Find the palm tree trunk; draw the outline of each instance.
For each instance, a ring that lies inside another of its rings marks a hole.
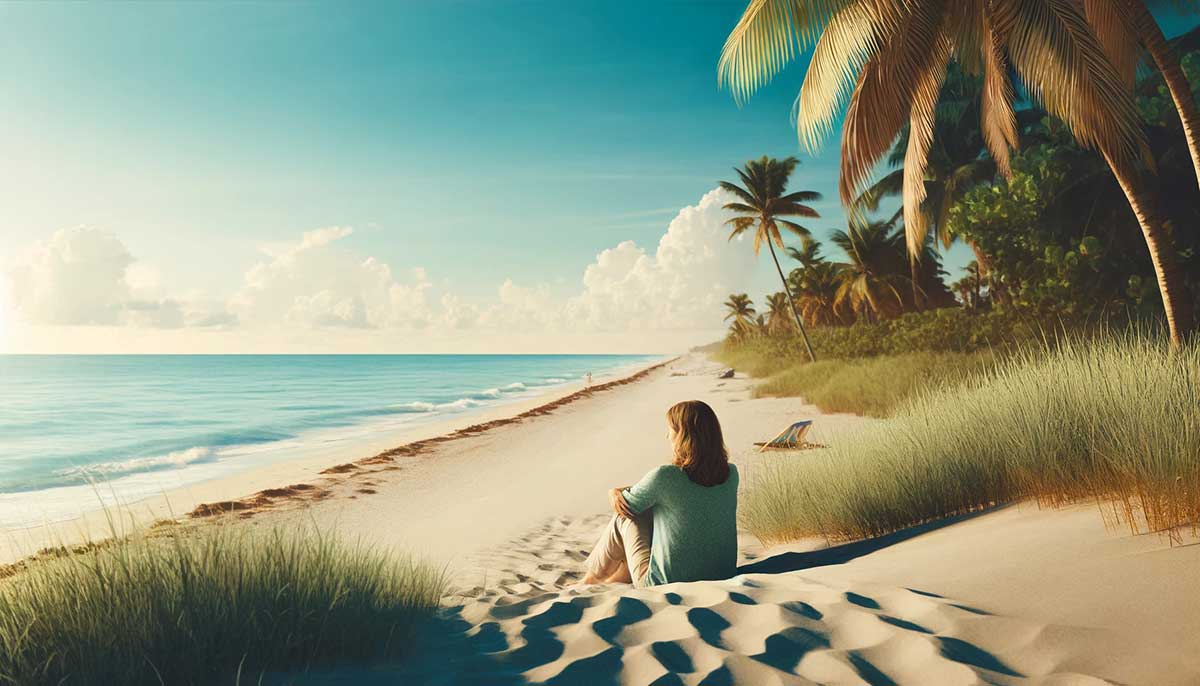
[[[1194,333],[1195,325],[1193,306],[1175,248],[1163,227],[1155,193],[1145,187],[1130,163],[1115,164],[1108,154],[1104,153],[1105,158],[1119,183],[1142,230],[1155,271],[1169,329],[1172,344],[1178,347]]]
[[[776,253],[773,246],[773,241],[768,237],[767,241],[773,260],[787,296],[790,307],[802,337],[804,344],[812,362],[816,361],[815,355],[808,337],[805,328],[796,308],[789,286],[780,266]]]
[[[1130,11],[1139,41],[1145,46],[1163,77],[1178,112],[1198,183],[1200,185],[1200,143],[1197,138],[1200,127],[1200,111],[1197,107],[1188,80],[1181,67],[1179,56],[1168,44],[1158,24],[1142,0],[1125,0],[1125,6]]]

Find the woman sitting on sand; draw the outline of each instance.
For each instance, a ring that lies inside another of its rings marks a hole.
[[[725,579],[736,574],[736,504],[739,479],[736,466],[729,463],[718,419],[712,409],[701,401],[684,401],[667,410],[668,436],[674,452],[672,463],[655,468],[633,487],[612,489],[609,496],[615,513],[586,562],[585,584],[608,582],[630,583],[642,587],[674,582]]]

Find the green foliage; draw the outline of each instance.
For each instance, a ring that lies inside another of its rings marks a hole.
[[[1156,74],[1140,84],[1137,102],[1143,120],[1149,125],[1170,128],[1180,127],[1179,114],[1168,89],[1162,79]],[[1194,94],[1200,91],[1200,52],[1190,52],[1180,59],[1181,66]]]
[[[344,544],[305,528],[290,532],[211,526],[163,537],[118,539],[58,558],[35,561],[0,584],[0,682],[19,684],[197,684],[255,682],[262,671],[299,669],[344,658],[390,656],[403,652],[411,639],[415,621],[435,609],[444,588],[440,573],[415,561]]]
[[[839,540],[876,536],[931,520],[1031,497],[1048,507],[1086,500],[1112,504],[1111,514],[1137,529],[1174,534],[1179,526],[1197,526],[1200,515],[1200,345],[1171,350],[1162,339],[1128,333],[1090,341],[1069,341],[1050,350],[1029,349],[992,371],[967,380],[963,385],[915,396],[901,412],[852,436],[835,437],[829,449],[777,454],[748,472],[739,508],[742,524],[766,542],[780,542],[814,535]]]
[[[911,398],[934,389],[956,384],[992,369],[996,363],[996,355],[986,352],[973,353],[922,352],[851,360],[823,360],[813,363],[795,365],[770,377],[755,387],[754,396],[800,396],[824,412],[848,412],[879,417],[889,416]]]
[[[1008,348],[1025,341],[1041,337],[1043,331],[1054,332],[1057,323],[1042,324],[1013,311],[988,311],[976,313],[959,308],[943,308],[902,315],[894,319],[842,327],[830,326],[813,328],[808,334],[821,359],[847,359],[918,352],[968,352]],[[755,376],[766,376],[808,359],[802,344],[795,336],[761,337],[738,340],[727,339],[717,358],[725,364]]]
[[[947,232],[971,243],[984,257],[986,296],[994,306],[1023,310],[1031,317],[1052,317],[1069,321],[1116,313],[1141,318],[1162,314],[1161,297],[1141,231],[1123,193],[1103,159],[1093,151],[1082,149],[1064,124],[1046,116],[1026,126],[1022,149],[1012,159],[1012,179],[987,181],[961,194],[947,212]],[[1200,235],[1191,228],[1200,223],[1200,195],[1175,105],[1159,74],[1153,72],[1136,85],[1138,106],[1147,129],[1150,155],[1156,166],[1147,171],[1169,237],[1182,261],[1184,280],[1193,298],[1200,296]],[[1181,61],[1195,91],[1200,85],[1200,53],[1189,53]],[[1021,114],[1027,119],[1038,113],[1028,109]]]
[[[967,192],[949,212],[948,229],[977,246],[988,258],[993,299],[1001,306],[1025,311],[1040,317],[1055,316],[1069,321],[1090,317],[1103,312],[1155,313],[1160,306],[1152,269],[1131,215],[1126,207],[1103,207],[1094,202],[1087,209],[1101,211],[1103,221],[1090,223],[1087,214],[1074,212],[1074,204],[1064,205],[1064,192],[1079,183],[1113,183],[1112,178],[1090,154],[1083,154],[1073,143],[1036,144],[1014,157],[1012,178],[1005,183],[979,186]]]

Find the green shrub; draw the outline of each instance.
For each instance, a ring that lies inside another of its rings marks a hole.
[[[264,670],[292,670],[343,658],[397,655],[407,647],[416,619],[434,610],[444,589],[441,573],[405,557],[388,556],[357,545],[345,545],[315,531],[257,531],[243,527],[206,526],[197,531],[157,537],[119,539],[54,559],[36,561],[0,582],[0,682],[19,684],[168,684],[254,683]]]
[[[818,360],[849,359],[916,352],[968,352],[1010,349],[1040,338],[1043,331],[1053,332],[1061,327],[1057,323],[1043,324],[1010,311],[991,311],[975,313],[959,308],[943,308],[906,314],[893,319],[875,323],[836,327],[814,327],[809,333]],[[715,357],[723,363],[755,376],[766,376],[809,359],[799,336],[760,336],[740,341],[727,340]]]
[[[887,416],[915,395],[940,388],[960,384],[991,369],[995,364],[996,356],[991,353],[941,353],[923,352],[852,360],[824,360],[813,363],[796,364],[758,384],[754,390],[755,397],[774,396],[799,396],[825,412],[849,412],[879,417]]]
[[[1110,515],[1136,529],[1173,533],[1178,526],[1200,522],[1200,345],[1172,351],[1162,340],[1139,334],[1108,335],[1092,341],[1065,341],[1052,350],[1030,349],[958,387],[915,396],[895,417],[842,437],[828,449],[775,455],[750,472],[746,494],[739,507],[744,525],[764,541],[775,542],[816,535],[839,541],[879,535],[927,521],[1028,497],[1052,505],[1093,500],[1111,504]]]

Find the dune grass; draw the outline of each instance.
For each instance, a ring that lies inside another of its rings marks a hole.
[[[821,360],[815,363],[797,364],[771,376],[754,388],[754,397],[800,396],[825,412],[846,412],[879,417],[888,416],[909,399],[931,389],[958,385],[993,368],[998,358],[991,352],[957,353],[921,352],[850,360]]]
[[[407,649],[416,621],[436,608],[444,586],[441,573],[407,557],[386,555],[362,546],[345,544],[314,530],[256,530],[252,527],[211,525],[187,533],[118,539],[52,559],[37,561],[0,582],[0,682],[18,684],[166,684],[256,683],[263,672],[297,670],[345,659],[395,656]]]
[[[830,449],[779,455],[755,469],[740,507],[743,524],[765,541],[777,542],[815,535],[839,541],[877,536],[923,522],[1030,497],[1049,507],[1083,501],[1098,501],[1111,522],[1176,536],[1180,527],[1200,523],[1200,345],[1172,351],[1161,339],[1135,333],[1107,335],[1090,341],[1064,341],[1051,350],[1025,350],[964,385],[915,396],[892,417],[853,435],[841,436]]]

